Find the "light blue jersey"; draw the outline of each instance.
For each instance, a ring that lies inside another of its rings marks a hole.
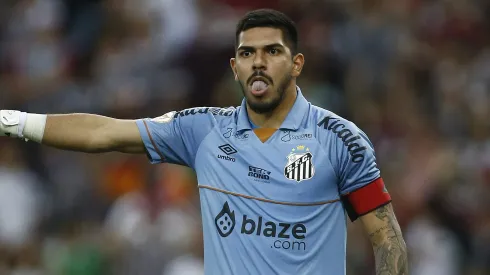
[[[380,173],[375,162],[373,147],[364,133],[352,123],[328,111],[310,104],[303,96],[298,87],[298,94],[295,104],[280,128],[263,143],[257,134],[259,129],[252,129],[244,102],[238,108],[193,108],[178,112],[172,112],[155,119],[138,120],[137,124],[152,164],[165,162],[185,165],[195,169],[199,183],[204,237],[205,275],[280,274],[336,275],[345,274],[346,242],[346,223],[345,208],[340,198],[380,178]]]

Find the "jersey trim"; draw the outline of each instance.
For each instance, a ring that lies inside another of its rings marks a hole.
[[[198,185],[199,188],[207,189],[218,192],[243,198],[256,200],[264,202],[278,204],[282,205],[299,206],[313,206],[329,204],[334,203],[340,201],[340,199],[316,202],[307,203],[295,202],[290,202],[278,201],[262,198],[247,195],[233,192],[213,187],[205,185]]]
[[[342,201],[351,221],[354,221],[358,218],[374,210],[391,202],[391,197],[386,189],[382,178],[380,177],[375,180],[369,184],[343,196],[342,197]]]
[[[264,143],[278,130],[274,128],[257,128],[253,130],[256,135],[260,140],[263,144]]]
[[[287,129],[296,131],[303,125],[305,118],[308,114],[310,104],[302,94],[301,90],[297,85],[296,87],[297,95],[294,104],[279,128],[279,129],[283,130]],[[246,99],[243,99],[241,105],[237,110],[238,111],[237,124],[237,131],[249,130],[253,129],[248,116],[246,104]]]
[[[152,136],[147,124],[145,120],[143,120],[143,123],[146,129],[146,131],[154,149],[157,154],[158,154],[161,159],[161,161],[164,161],[165,159],[164,155],[162,153],[158,148]]]

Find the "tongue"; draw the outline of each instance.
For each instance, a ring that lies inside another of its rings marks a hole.
[[[255,91],[262,91],[266,89],[268,85],[263,81],[254,81],[252,85],[252,90]]]

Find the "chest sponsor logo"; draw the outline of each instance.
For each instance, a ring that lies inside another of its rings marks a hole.
[[[226,132],[224,134],[223,132],[223,137],[228,138],[230,138],[231,137],[233,132],[233,128],[227,128]]]
[[[235,138],[235,139],[240,140],[247,140],[249,137],[249,133],[243,132],[245,133],[238,133],[238,132],[234,134]]]
[[[215,217],[215,224],[218,232],[221,237],[227,237],[232,233],[235,226],[235,213],[231,211],[228,202],[225,202],[222,209],[219,214]]]
[[[238,152],[238,151],[229,144],[225,144],[218,147],[225,155],[219,154],[217,156],[218,159],[221,159],[234,162],[237,160],[233,157],[230,156],[232,155]]]
[[[228,139],[229,138],[233,136],[237,140],[247,140],[249,137],[249,133],[245,132],[235,132],[237,133],[233,134],[233,128],[227,128],[227,130],[223,133],[223,137]]]
[[[286,165],[284,169],[284,174],[286,178],[297,181],[298,183],[304,180],[307,180],[313,177],[315,172],[315,168],[313,162],[313,156],[308,147],[301,145],[293,149],[287,157],[287,161]]]
[[[241,218],[236,219],[235,211],[232,211],[228,202],[225,202],[221,210],[215,218],[215,225],[218,233],[221,237],[225,238],[231,235],[234,231],[236,224],[241,222],[238,226],[239,230],[237,230],[235,234],[239,234],[245,237],[257,236],[263,238],[268,241],[270,240],[271,249],[291,250],[300,251],[306,251],[306,240],[307,228],[305,224],[300,222],[296,223],[285,223],[265,220],[262,216],[255,217],[243,214]]]
[[[281,141],[286,142],[288,142],[292,140],[296,141],[300,141],[309,140],[312,138],[312,134],[310,133],[299,133],[295,134],[294,132],[292,135],[291,131],[284,131],[281,137]]]
[[[267,170],[258,167],[250,166],[249,167],[248,177],[252,178],[254,181],[263,182],[270,182],[270,176],[271,172]]]

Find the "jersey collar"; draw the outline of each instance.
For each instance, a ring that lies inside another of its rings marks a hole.
[[[309,105],[308,101],[306,99],[302,94],[301,90],[297,85],[297,97],[293,106],[280,128],[286,130],[297,130],[299,129],[308,109]],[[246,105],[246,100],[243,98],[240,110],[238,114],[237,123],[237,131],[247,130],[251,130],[252,128],[248,117]]]

